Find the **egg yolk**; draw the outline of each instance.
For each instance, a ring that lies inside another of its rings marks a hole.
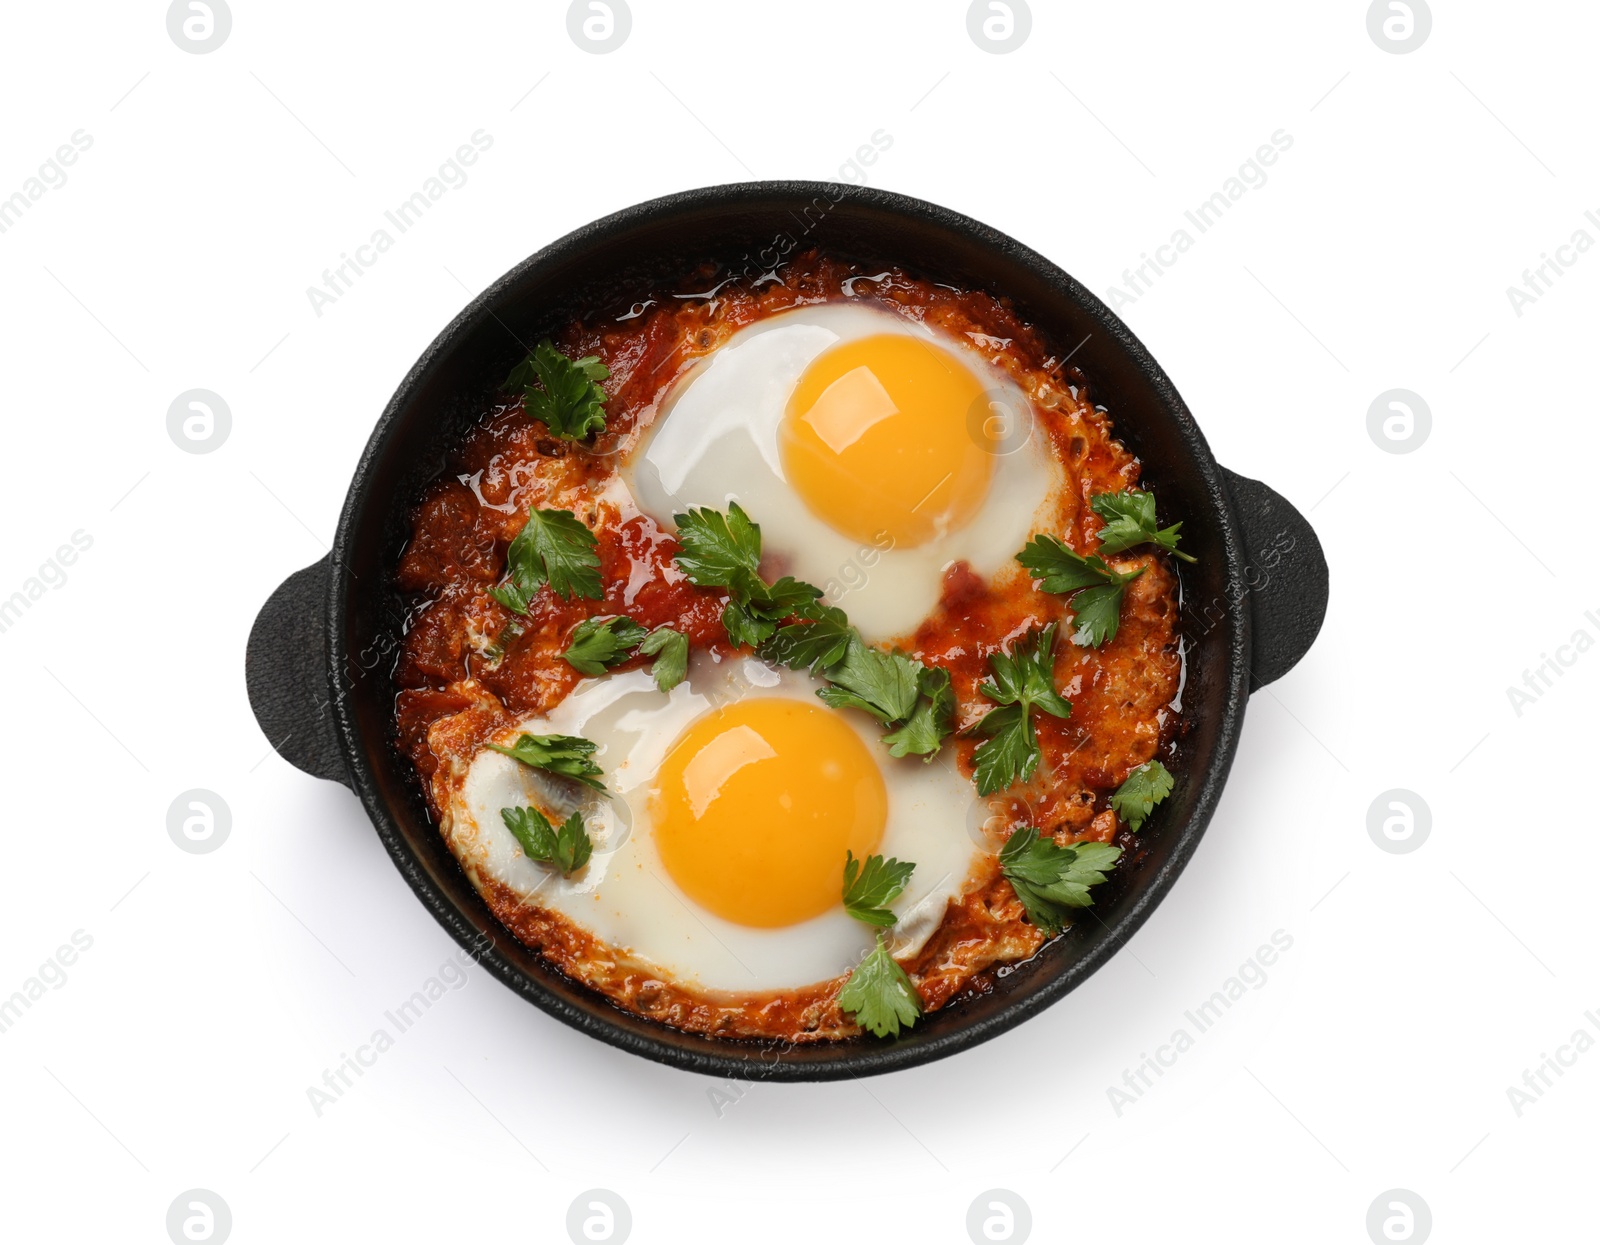
[[[704,715],[685,730],[661,764],[650,798],[657,850],[670,876],[696,903],[728,921],[755,927],[785,927],[814,917],[840,904],[846,851],[862,859],[877,849],[885,826],[887,799],[884,781],[867,747],[838,714],[806,702],[782,697],[739,701]]]
[[[817,357],[803,373],[790,398],[780,434],[780,451],[788,481],[809,508],[835,530],[866,543],[914,547],[962,526],[977,513],[989,488],[992,460],[970,424],[984,391],[978,377],[949,351],[932,342],[901,334],[881,334],[840,343]]]

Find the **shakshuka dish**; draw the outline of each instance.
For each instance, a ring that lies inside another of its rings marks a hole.
[[[629,1010],[685,1032],[803,1042],[898,1035],[1033,956],[1082,914],[1174,786],[1167,767],[1183,733],[1178,581],[1181,517],[1164,512],[1085,377],[1000,297],[811,252],[755,280],[702,271],[621,307],[596,308],[527,350],[418,505],[396,580],[414,602],[397,667],[396,741],[413,762],[444,840],[498,920],[557,970]]]

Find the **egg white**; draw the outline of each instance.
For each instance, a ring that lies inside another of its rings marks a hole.
[[[743,697],[778,696],[814,702],[815,680],[750,659],[718,660],[702,652],[692,659],[688,679],[663,697],[646,671],[630,671],[583,682],[548,715],[529,717],[495,736],[494,742],[510,746],[520,733],[581,735],[595,742],[610,798],[541,772],[484,747],[453,788],[442,824],[446,839],[470,875],[495,879],[532,904],[559,913],[603,942],[680,984],[717,992],[754,992],[798,988],[849,973],[873,943],[874,931],[836,907],[806,922],[782,928],[751,928],[724,920],[697,905],[671,878],[656,851],[647,796],[662,761],[685,728],[703,714]],[[949,899],[959,894],[981,848],[965,829],[975,793],[947,752],[931,763],[890,757],[878,740],[883,730],[863,714],[844,713],[881,768],[888,795],[887,825],[878,852],[917,865],[906,890],[891,906],[900,919],[887,938],[896,956],[914,954],[940,924]],[[590,863],[571,878],[528,859],[500,817],[500,809],[533,803],[558,816],[581,806],[595,847]]]
[[[977,355],[968,343],[882,309],[849,303],[831,303],[780,313],[742,329],[676,384],[646,438],[630,454],[619,472],[638,507],[670,530],[673,516],[696,506],[724,510],[736,500],[762,528],[764,552],[781,560],[784,571],[821,587],[829,603],[842,606],[868,641],[887,641],[909,633],[933,611],[940,597],[943,569],[961,559],[983,576],[1008,568],[1034,529],[1049,526],[1042,512],[1062,485],[1060,468],[1042,442],[1045,434],[1029,418],[1027,439],[1006,440],[1006,453],[995,453],[988,494],[973,520],[918,547],[902,548],[862,542],[838,532],[814,514],[786,480],[779,448],[779,431],[790,395],[810,362],[836,343],[877,334],[902,334],[935,341],[953,352],[1012,412],[1032,412],[1017,384]]]

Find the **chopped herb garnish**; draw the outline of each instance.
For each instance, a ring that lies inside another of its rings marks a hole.
[[[987,737],[974,754],[975,777],[980,796],[989,796],[1018,782],[1031,780],[1041,756],[1031,716],[1035,707],[1062,719],[1070,715],[1072,704],[1061,697],[1055,689],[1053,647],[1056,627],[1053,623],[1014,645],[1012,653],[996,652],[988,658],[995,680],[981,684],[979,690],[999,705],[970,729]]]
[[[874,949],[858,964],[838,996],[841,1008],[852,1015],[857,1023],[878,1037],[897,1036],[901,1028],[913,1025],[921,1013],[920,998],[910,978],[890,954],[880,932]]]
[[[921,1014],[921,1001],[912,981],[888,951],[881,930],[896,923],[898,917],[886,907],[902,893],[915,865],[872,854],[863,863],[848,851],[844,871],[843,900],[847,913],[858,920],[879,927],[874,949],[857,965],[838,996],[841,1008],[852,1015],[860,1025],[878,1037],[897,1035],[902,1027],[910,1027]]]
[[[1135,832],[1140,830],[1156,804],[1161,803],[1174,788],[1174,778],[1159,761],[1152,760],[1134,769],[1113,795],[1110,802],[1115,813]]]
[[[883,737],[892,756],[922,755],[929,760],[938,752],[945,737],[951,733],[956,702],[949,672],[944,667],[923,667],[919,680],[920,698],[910,717],[900,726]]]
[[[1069,910],[1093,905],[1090,888],[1106,880],[1103,870],[1110,868],[1122,853],[1119,847],[1101,843],[1081,843],[1063,848],[1028,825],[1015,830],[999,854],[1002,874],[1010,881],[1031,922],[1051,936],[1063,930]]]
[[[920,690],[920,676],[925,669],[920,663],[900,652],[884,652],[863,643],[853,635],[841,662],[826,668],[825,675],[831,686],[818,690],[818,696],[832,708],[860,708],[886,726],[907,720],[916,709]]]
[[[780,628],[757,651],[764,659],[823,677],[831,685],[818,690],[818,696],[832,708],[860,708],[891,729],[883,738],[893,756],[919,755],[930,761],[952,729],[955,701],[948,670],[927,666],[901,652],[886,652],[865,644],[840,609],[820,605],[801,613],[802,620]]]
[[[527,615],[532,598],[547,581],[555,593],[569,599],[579,596],[597,600],[603,597],[596,537],[571,511],[531,509],[527,522],[510,544],[507,554],[507,579],[489,590],[491,596],[513,612]]]
[[[914,869],[914,864],[873,854],[861,862],[848,851],[844,872],[843,902],[848,914],[856,919],[875,926],[884,927],[892,926],[899,918],[885,906],[901,894]]]
[[[724,626],[734,644],[758,646],[771,637],[781,621],[815,605],[822,590],[787,576],[768,586],[760,577],[761,538],[759,525],[752,522],[736,502],[732,502],[726,515],[705,507],[675,516],[681,549],[674,559],[695,586],[726,589],[729,599],[723,614]]]
[[[695,509],[675,517],[681,551],[674,557],[678,565],[696,586],[734,588],[743,579],[758,578],[761,544],[759,526],[751,521],[737,502],[732,502],[727,516],[708,508]]]
[[[650,669],[659,691],[668,692],[686,677],[689,652],[689,639],[680,632],[668,626],[660,626],[651,632],[639,645],[638,651],[641,655],[657,657]]]
[[[575,810],[557,830],[537,807],[501,808],[502,819],[529,859],[539,863],[555,865],[564,876],[570,876],[586,864],[592,853],[592,841],[586,830],[581,812]]]
[[[1080,646],[1098,647],[1115,637],[1118,627],[1125,586],[1144,572],[1143,566],[1129,572],[1117,572],[1097,555],[1082,556],[1074,552],[1053,536],[1037,535],[1015,556],[1046,592],[1071,594],[1076,630],[1071,639]]]
[[[563,655],[567,662],[582,673],[597,676],[635,655],[656,656],[651,671],[659,690],[666,693],[683,680],[687,671],[689,644],[687,637],[673,628],[664,625],[649,631],[627,615],[605,619],[587,618],[574,629],[569,646]]]
[[[545,424],[552,435],[565,440],[583,440],[606,428],[605,393],[598,383],[610,374],[595,355],[572,360],[557,351],[549,339],[540,342],[528,356],[511,371],[503,385],[507,390],[520,391],[526,413]]]
[[[1190,563],[1197,561],[1194,557],[1178,549],[1180,522],[1162,530],[1157,528],[1155,495],[1148,491],[1125,491],[1094,495],[1089,502],[1095,513],[1108,522],[1098,533],[1102,553],[1116,553],[1146,543],[1153,544]]]
[[[819,604],[799,614],[802,621],[780,628],[762,646],[759,655],[765,659],[797,670],[806,670],[820,677],[826,669],[843,661],[848,647],[857,634],[842,609]]]
[[[600,791],[606,790],[599,778],[603,771],[591,758],[597,747],[595,743],[582,737],[562,735],[541,736],[523,733],[512,747],[489,743],[490,748],[534,768],[575,780]]]
[[[832,708],[861,708],[891,730],[884,738],[894,756],[921,755],[931,759],[950,730],[955,704],[947,671],[926,666],[901,652],[885,652],[864,643],[841,609],[820,603],[821,590],[787,576],[768,586],[760,577],[761,530],[735,502],[725,514],[702,508],[675,517],[681,549],[675,561],[696,586],[724,588],[730,596],[723,615],[724,626],[734,643],[755,646],[763,659],[824,678],[830,685],[817,693]]]
[[[597,676],[628,658],[646,637],[647,630],[626,615],[605,619],[589,618],[578,624],[563,655],[568,663],[583,674]]]

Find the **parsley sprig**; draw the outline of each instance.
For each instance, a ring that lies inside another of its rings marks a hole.
[[[591,617],[580,622],[572,633],[569,645],[563,654],[564,659],[579,672],[591,676],[599,676],[611,667],[627,659],[648,634],[645,628],[625,615],[603,619]]]
[[[843,902],[849,915],[879,929],[874,948],[855,968],[838,996],[841,1008],[852,1015],[860,1025],[878,1037],[897,1035],[902,1027],[910,1027],[921,1014],[921,1001],[913,982],[889,952],[882,931],[899,919],[886,906],[902,893],[915,865],[873,855],[860,862],[848,850],[844,871]]]
[[[605,619],[593,618],[585,619],[575,628],[563,657],[574,668],[586,675],[597,676],[637,654],[657,658],[651,669],[657,688],[665,693],[684,679],[687,671],[689,645],[687,637],[673,628],[664,625],[650,631],[630,617],[623,615]]]
[[[591,759],[598,746],[593,742],[579,736],[556,735],[542,736],[522,733],[512,747],[489,743],[490,748],[531,767],[575,780],[600,791],[606,790],[600,778],[604,771]]]
[[[1126,584],[1145,572],[1142,566],[1130,572],[1117,572],[1098,555],[1080,556],[1052,535],[1037,535],[1015,556],[1045,592],[1071,594],[1076,628],[1071,640],[1080,646],[1099,647],[1116,636]]]
[[[1174,778],[1159,761],[1151,760],[1133,770],[1113,795],[1110,802],[1115,813],[1135,832],[1140,830],[1156,804],[1161,803],[1174,788]]]
[[[860,708],[891,729],[882,738],[895,758],[918,754],[931,761],[953,728],[955,698],[948,670],[926,665],[899,651],[885,652],[863,642],[842,611],[834,607],[818,606],[801,610],[799,620],[781,628],[757,650],[764,659],[796,669],[808,670],[828,681],[816,694],[832,708]]]
[[[685,635],[673,628],[663,625],[650,632],[639,646],[638,651],[641,655],[657,657],[650,670],[659,690],[666,693],[683,681],[686,676],[689,652],[689,641]]]
[[[531,508],[527,522],[511,542],[507,554],[507,576],[503,583],[489,589],[490,596],[515,613],[527,615],[534,596],[546,582],[556,594],[571,599],[579,596],[600,600],[604,594],[599,571],[598,543],[593,533],[568,510],[547,510]]]
[[[500,809],[503,821],[531,861],[555,865],[564,876],[570,876],[584,866],[591,857],[593,846],[580,811],[574,811],[559,828],[555,828],[543,812],[533,806]]]
[[[605,393],[598,382],[607,378],[609,371],[596,356],[587,356],[574,360],[558,352],[550,340],[545,339],[521,362],[514,367],[504,383],[504,389],[521,392],[525,411],[531,417],[544,423],[554,437],[567,440],[582,440],[606,428]]]
[[[863,861],[855,858],[848,850],[844,873],[843,902],[849,915],[865,923],[880,927],[891,927],[899,918],[886,906],[902,893],[914,869],[914,864],[872,854]]]
[[[838,996],[841,1008],[852,1015],[860,1025],[878,1037],[898,1035],[901,1028],[913,1025],[921,1013],[920,999],[911,980],[889,952],[880,932],[873,950],[858,964]]]
[[[726,514],[703,508],[675,517],[682,549],[675,561],[696,586],[724,588],[730,596],[722,620],[731,640],[755,647],[763,659],[821,677],[829,684],[817,693],[830,707],[862,709],[891,730],[884,738],[893,756],[919,755],[931,759],[952,727],[955,700],[947,670],[926,666],[901,652],[885,652],[864,643],[841,609],[820,603],[821,590],[787,576],[769,586],[760,578],[761,530],[735,502]]]
[[[1145,571],[1145,566],[1124,573],[1114,569],[1100,556],[1119,553],[1143,544],[1152,544],[1192,564],[1197,559],[1177,547],[1181,522],[1162,529],[1157,527],[1155,495],[1149,492],[1128,490],[1091,496],[1090,508],[1107,523],[1097,534],[1100,544],[1098,553],[1085,556],[1075,552],[1054,536],[1040,535],[1033,538],[1016,557],[1045,592],[1071,595],[1076,629],[1072,637],[1073,643],[1087,647],[1101,647],[1117,634],[1126,585]]]
[[[772,636],[780,622],[819,600],[822,590],[787,575],[769,586],[758,573],[761,554],[760,529],[734,501],[726,515],[705,507],[674,516],[681,550],[674,559],[693,584],[702,587],[726,589],[729,598],[723,614],[723,623],[733,643],[757,646]]]
[[[1102,553],[1116,553],[1146,543],[1154,544],[1189,563],[1197,561],[1193,556],[1177,548],[1181,521],[1161,530],[1157,526],[1155,496],[1152,492],[1126,490],[1113,493],[1093,495],[1090,506],[1108,524],[1098,532]]]
[[[1002,874],[1010,881],[1031,922],[1052,937],[1063,930],[1069,910],[1093,905],[1090,888],[1106,880],[1104,870],[1110,868],[1121,855],[1121,849],[1110,844],[1082,843],[1063,848],[1028,825],[1015,830],[999,854]]]
[[[996,652],[988,658],[994,678],[980,685],[980,691],[999,705],[970,729],[986,737],[974,752],[974,771],[979,795],[985,797],[1032,778],[1041,756],[1032,720],[1035,708],[1062,719],[1069,716],[1073,706],[1055,690],[1053,655],[1056,624],[1051,624],[1014,644],[1012,653]]]

